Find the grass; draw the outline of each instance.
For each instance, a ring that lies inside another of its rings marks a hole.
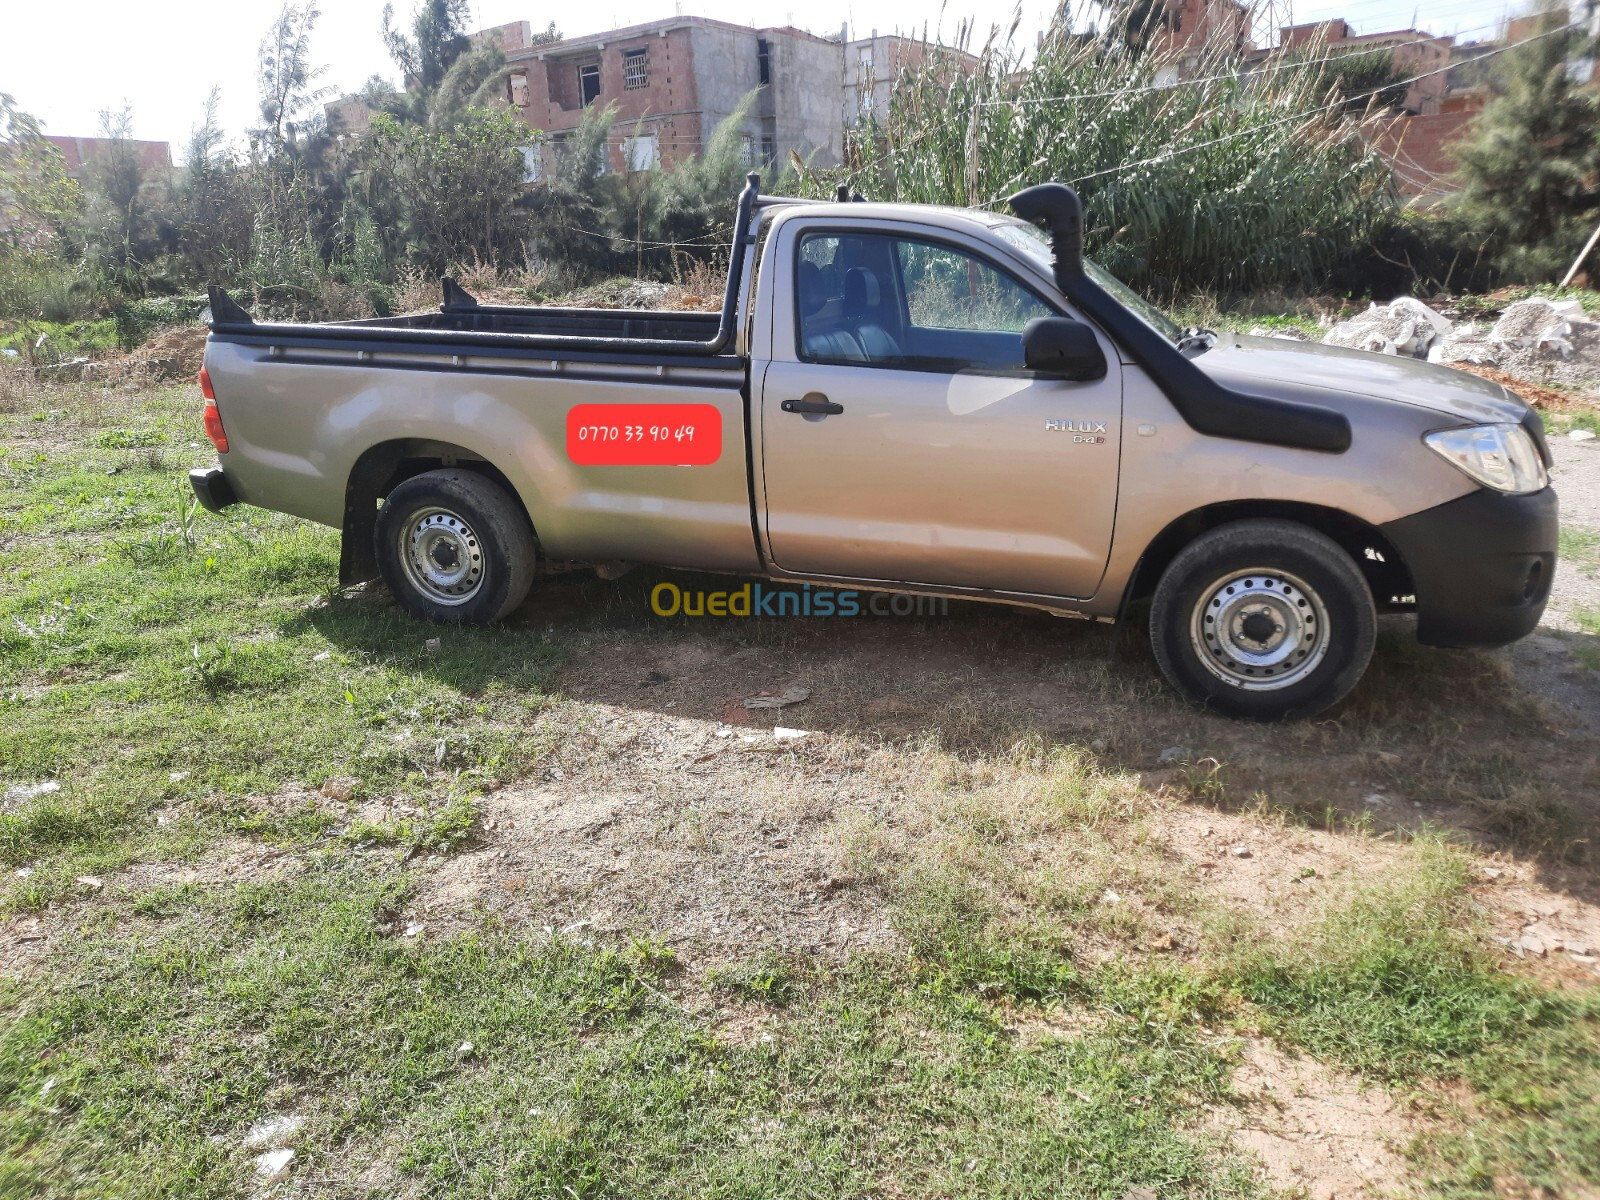
[[[1489,1196],[1508,1179],[1557,1191],[1600,1184],[1600,1015],[1592,996],[1513,977],[1486,947],[1466,855],[1434,837],[1385,851],[1384,868],[1288,924],[1218,903],[1168,842],[1161,802],[1126,760],[1143,754],[1131,713],[1160,718],[1163,699],[1095,661],[1047,668],[1124,714],[1096,739],[1011,725],[1008,711],[954,682],[931,732],[892,745],[846,723],[821,748],[761,768],[808,799],[832,785],[892,790],[891,806],[861,805],[837,825],[839,876],[890,911],[897,947],[826,959],[759,942],[728,962],[687,962],[655,929],[599,939],[477,911],[457,926],[406,936],[421,902],[420,859],[491,847],[484,796],[563,768],[571,785],[605,787],[618,749],[557,683],[595,633],[635,655],[687,639],[739,638],[752,655],[790,653],[806,636],[791,627],[686,626],[650,618],[633,580],[583,617],[517,621],[495,632],[418,627],[372,591],[340,592],[334,534],[255,510],[204,515],[181,494],[179,469],[202,457],[188,388],[136,394],[41,392],[0,415],[0,532],[11,568],[0,581],[0,791],[52,780],[60,789],[0,803],[0,910],[8,919],[0,1001],[0,1196],[162,1197],[260,1194],[247,1132],[266,1117],[299,1117],[290,1186],[324,1196],[688,1196],[1255,1197],[1271,1189],[1226,1133],[1241,1039],[1262,1033],[1433,1111],[1439,1136],[1412,1148],[1417,1176],[1443,1195]],[[1342,718],[1372,747],[1397,746],[1392,693],[1414,706],[1488,697],[1504,682],[1480,665],[1449,674],[1397,651],[1376,691]],[[1196,808],[1235,811],[1278,789],[1197,736],[1172,782]],[[1393,769],[1447,799],[1517,781],[1521,758],[1488,763],[1440,756]],[[1318,760],[1334,733],[1322,725],[1287,732],[1284,749]],[[18,935],[39,920],[52,930],[48,957],[30,964]],[[844,664],[811,703],[851,694],[853,664]]]
[[[1561,530],[1558,549],[1560,559],[1563,565],[1592,576],[1600,567],[1600,531],[1589,527],[1568,525]]]

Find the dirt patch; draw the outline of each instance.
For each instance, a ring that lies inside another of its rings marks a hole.
[[[1280,1188],[1300,1191],[1314,1200],[1347,1200],[1354,1197],[1389,1198],[1411,1194],[1401,1147],[1418,1131],[1418,1126],[1380,1087],[1363,1087],[1358,1080],[1308,1058],[1288,1056],[1266,1039],[1246,1039],[1233,1082],[1240,1101],[1236,1106],[1212,1111],[1208,1124],[1229,1135],[1233,1145],[1259,1159],[1269,1181]]]
[[[203,326],[169,328],[160,332],[139,347],[109,364],[108,368],[115,377],[153,381],[194,379],[203,364],[209,328]]]
[[[653,934],[683,954],[723,961],[767,946],[831,958],[895,945],[882,897],[850,878],[842,863],[837,820],[850,801],[804,781],[819,780],[815,758],[772,736],[771,729],[644,714],[602,705],[569,706],[564,715],[607,750],[597,772],[552,764],[545,782],[500,790],[484,799],[475,845],[449,858],[431,857],[416,865],[419,884],[407,919],[441,932],[485,912],[511,924],[561,930],[573,935]]]
[[[1349,834],[1337,834],[1175,804],[1161,812],[1153,825],[1171,855],[1195,876],[1199,889],[1208,897],[1236,911],[1253,914],[1277,928],[1295,925],[1311,914],[1320,913],[1328,895],[1391,869],[1404,850],[1393,842]]]
[[[1475,890],[1476,896],[1490,912],[1490,936],[1518,960],[1520,968],[1554,982],[1582,985],[1600,984],[1600,906],[1572,895],[1538,886],[1524,864],[1494,862],[1482,867],[1483,885]]]

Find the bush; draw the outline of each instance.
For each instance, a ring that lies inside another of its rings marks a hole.
[[[1086,206],[1088,251],[1116,274],[1155,293],[1234,292],[1274,285],[1317,287],[1351,247],[1367,244],[1396,206],[1392,175],[1356,120],[1326,101],[1335,81],[1323,65],[1277,70],[1251,79],[1224,53],[1207,54],[1181,88],[1155,85],[1158,60],[1114,31],[1084,36],[1058,28],[1046,35],[1025,74],[1021,47],[1007,41],[986,46],[975,69],[929,45],[897,79],[881,126],[853,140],[842,181],[876,199],[1003,208],[1006,196],[1028,184],[1054,179],[1076,186]]]
[[[209,302],[207,295],[157,297],[126,302],[116,307],[112,314],[119,343],[125,349],[132,349],[146,342],[152,334],[161,329],[198,323]]]

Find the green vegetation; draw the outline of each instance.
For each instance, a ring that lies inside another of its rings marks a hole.
[[[1489,254],[1513,280],[1559,279],[1585,243],[1599,211],[1591,182],[1600,165],[1600,148],[1592,134],[1600,111],[1593,93],[1578,83],[1568,62],[1587,52],[1588,37],[1578,27],[1556,33],[1568,19],[1566,10],[1546,6],[1540,31],[1551,34],[1508,53],[1493,82],[1494,96],[1459,152],[1464,188],[1453,207],[1456,218],[1481,234]]]
[[[973,73],[935,52],[925,67],[901,75],[881,127],[857,142],[848,181],[876,198],[1002,207],[1003,198],[1029,183],[1055,178],[1079,189],[1088,218],[1087,249],[1102,265],[1131,283],[1169,296],[1200,289],[1238,292],[1274,284],[1315,285],[1352,246],[1367,244],[1395,203],[1389,173],[1353,120],[1323,106],[1332,81],[1323,65],[1281,70],[1249,84],[1228,70],[1225,53],[1212,53],[1193,70],[1202,82],[1173,89],[1155,86],[1158,58],[1111,33],[1086,38],[1059,27],[1045,37],[1020,83],[1021,46],[990,41]],[[874,153],[880,135],[892,150],[886,157]]]
[[[548,294],[614,274],[680,280],[724,262],[733,196],[752,162],[746,127],[755,92],[714,132],[696,159],[663,166],[613,107],[595,105],[558,145],[510,109],[508,68],[498,47],[470,41],[471,9],[457,0],[423,0],[405,24],[386,8],[381,31],[405,89],[375,76],[354,99],[366,106],[326,128],[315,5],[286,5],[261,41],[258,77],[260,122],[245,153],[230,147],[211,97],[178,171],[153,171],[138,158],[126,109],[101,114],[108,146],[75,183],[31,116],[0,95],[0,219],[10,232],[0,248],[0,338],[41,320],[57,327],[114,316],[121,346],[135,346],[163,325],[193,322],[210,282],[245,293],[256,312],[286,318],[342,319],[388,313],[446,272]],[[1034,49],[994,34],[973,66],[936,46],[906,58],[885,109],[848,135],[844,165],[830,168],[788,156],[761,166],[767,189],[828,196],[841,183],[878,198],[998,207],[1017,188],[1048,177],[1074,183],[1087,203],[1089,248],[1107,267],[1154,296],[1179,303],[1199,291],[1232,299],[1275,288],[1362,295],[1551,282],[1585,237],[1593,218],[1593,101],[1564,68],[1585,51],[1580,34],[1564,31],[1479,64],[1497,92],[1465,154],[1461,202],[1430,213],[1404,212],[1370,128],[1404,99],[1390,50],[1297,51],[1265,71],[1240,73],[1235,46],[1215,45],[1176,88],[1161,83],[1152,37],[1173,22],[1168,4],[1137,0],[1106,12],[1104,28],[1086,33],[1062,15]]]
[[[1600,1008],[1592,990],[1553,990],[1511,973],[1486,948],[1463,854],[1424,837],[1306,923],[1281,926],[1214,904],[1163,847],[1149,793],[1100,754],[1039,735],[991,730],[960,755],[931,743],[867,750],[906,790],[894,825],[862,819],[843,836],[840,868],[888,910],[904,949],[818,959],[758,942],[732,961],[687,961],[650,928],[594,941],[477,911],[411,938],[423,856],[455,856],[487,845],[484,794],[543,774],[583,732],[584,708],[554,690],[567,642],[588,628],[644,649],[675,633],[619,604],[490,631],[418,627],[372,590],[338,591],[335,534],[249,509],[200,514],[178,486],[197,427],[193,388],[127,395],[81,388],[31,392],[0,413],[0,532],[14,552],[0,591],[0,904],[15,931],[42,920],[53,930],[45,960],[14,959],[0,982],[0,1194],[50,1197],[248,1195],[259,1187],[245,1133],[267,1117],[298,1116],[292,1177],[331,1195],[825,1196],[879,1193],[962,1196],[1264,1196],[1267,1184],[1228,1141],[1231,1083],[1246,1038],[1269,1036],[1432,1111],[1438,1133],[1412,1147],[1418,1176],[1444,1196],[1489,1196],[1507,1179],[1564,1192],[1599,1183]],[[1202,755],[1184,773],[1196,802],[1225,808],[1236,776]],[[1415,663],[1400,673],[1405,694],[1440,685]]]

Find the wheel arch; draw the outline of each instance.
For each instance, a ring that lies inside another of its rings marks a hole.
[[[1197,537],[1219,526],[1243,519],[1274,519],[1292,521],[1324,533],[1346,551],[1366,579],[1379,612],[1406,612],[1415,608],[1414,587],[1410,572],[1396,546],[1375,526],[1338,508],[1293,501],[1271,500],[1238,500],[1197,507],[1172,521],[1147,545],[1126,587],[1122,604],[1123,612],[1131,602],[1152,596],[1161,577],[1174,558]]]
[[[518,502],[532,525],[532,516],[518,488],[491,459],[477,451],[452,442],[422,438],[391,439],[369,447],[355,460],[347,479],[341,544],[340,581],[342,587],[376,578],[379,574],[372,541],[379,502],[404,481],[431,470],[453,467],[478,473],[498,483]]]

